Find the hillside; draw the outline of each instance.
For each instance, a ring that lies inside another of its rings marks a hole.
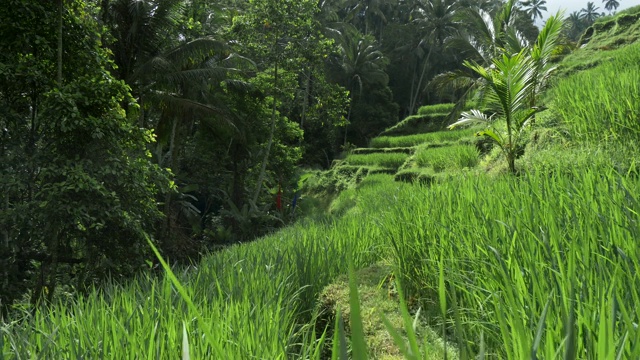
[[[351,149],[327,171],[309,171],[299,209],[307,215],[296,223],[256,241],[224,248],[190,267],[160,274],[150,270],[131,282],[113,284],[84,298],[61,299],[59,304],[33,314],[25,310],[22,317],[0,327],[0,358],[171,359],[285,359],[364,358],[400,358],[410,347],[429,359],[458,358],[631,359],[640,358],[640,277],[637,270],[640,266],[640,179],[637,168],[640,133],[640,10],[597,22],[581,40],[582,46],[562,59],[548,89],[541,96],[546,108],[524,132],[516,163],[518,174],[509,174],[502,151],[477,133],[485,128],[476,126],[447,130],[452,104],[428,105],[371,140],[368,147]],[[355,287],[360,291],[360,309],[356,305]],[[383,323],[381,313],[388,319],[388,328]]]

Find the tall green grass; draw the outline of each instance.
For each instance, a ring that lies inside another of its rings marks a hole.
[[[637,140],[640,136],[640,101],[640,73],[637,65],[640,61],[640,44],[634,44],[610,53],[610,58],[600,66],[590,70],[578,73],[559,81],[553,92],[554,104],[563,121],[568,124],[575,135],[580,140],[599,143],[604,142],[621,142],[631,140]]]
[[[461,348],[461,358],[483,354],[506,359],[542,358],[547,359],[632,359],[640,357],[640,332],[637,324],[640,319],[640,252],[637,241],[640,237],[639,179],[626,177],[604,167],[577,172],[562,170],[491,180],[482,176],[466,179],[455,179],[426,188],[411,187],[398,194],[398,206],[380,215],[379,227],[394,250],[399,275],[412,295],[421,297],[426,309],[437,309],[439,303],[446,312],[447,331]],[[437,316],[439,311],[432,311],[431,317]]]
[[[370,147],[375,148],[411,147],[425,143],[438,144],[454,142],[462,138],[472,136],[477,129],[470,128],[464,129],[449,131],[444,131],[427,133],[401,136],[383,136],[375,138],[371,140]]]
[[[413,159],[416,165],[420,167],[430,167],[436,172],[440,172],[448,170],[457,170],[474,167],[478,164],[479,158],[479,153],[477,149],[474,145],[454,145],[450,146],[430,148],[426,147],[418,150]]]
[[[250,358],[273,359],[311,357],[322,333],[312,334],[313,328],[305,325],[311,320],[317,297],[323,287],[339,275],[347,272],[347,247],[353,251],[353,263],[357,269],[379,260],[385,248],[380,244],[381,233],[364,220],[395,204],[394,195],[403,184],[394,183],[390,177],[378,177],[375,187],[365,186],[359,190],[365,199],[375,198],[376,202],[366,201],[366,206],[352,216],[347,215],[329,222],[304,222],[249,244],[234,246],[208,256],[199,264],[176,274],[193,306],[189,307],[171,279],[146,273],[125,285],[114,284],[69,304],[60,304],[0,327],[1,352],[8,358],[76,359],[174,359],[180,357],[183,341],[187,339],[191,359],[239,359]],[[183,338],[183,325],[187,334]],[[384,195],[377,194],[383,188]]]
[[[386,153],[380,152],[382,153],[356,154],[351,154],[346,157],[345,162],[351,165],[366,165],[378,166],[388,168],[392,168],[397,169],[405,162],[409,155],[405,153]]]
[[[455,107],[456,103],[444,103],[440,104],[430,105],[421,106],[418,110],[418,115],[448,115]]]

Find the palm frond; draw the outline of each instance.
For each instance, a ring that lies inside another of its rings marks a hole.
[[[206,115],[213,115],[215,119],[220,120],[219,123],[223,125],[228,126],[237,130],[237,127],[227,118],[228,112],[223,109],[207,104],[181,97],[176,94],[158,91],[155,91],[148,96],[152,99],[164,109],[169,109],[171,113],[179,114],[188,111],[192,111],[199,112]]]
[[[446,127],[451,130],[457,127],[465,125],[469,125],[477,123],[491,123],[491,117],[486,115],[479,110],[473,109],[467,112],[462,112],[460,119],[456,122]]]
[[[552,56],[553,52],[557,47],[559,43],[561,34],[565,25],[563,18],[563,12],[560,11],[548,19],[541,30],[533,47],[531,53],[532,58],[539,63],[537,67],[541,68],[545,66],[548,59]]]

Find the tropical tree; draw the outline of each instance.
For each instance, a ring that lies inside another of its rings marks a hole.
[[[542,11],[547,11],[546,0],[529,0],[521,2],[523,6],[528,15],[531,16],[533,20],[540,18],[542,18]]]
[[[593,2],[587,2],[587,7],[580,10],[581,17],[583,21],[590,25],[594,23],[597,18],[600,17],[600,13],[597,11],[599,8],[595,6]]]
[[[418,58],[414,70],[411,86],[409,109],[409,114],[414,114],[417,109],[420,95],[424,92],[424,86],[427,82],[427,74],[430,64],[431,56],[434,51],[442,53],[445,40],[456,33],[460,27],[460,22],[456,15],[456,13],[459,8],[456,1],[446,0],[437,0],[429,1],[417,0],[415,6],[413,13],[414,21],[421,35],[421,39],[418,47],[422,49],[426,48],[426,56],[424,51],[416,52]]]
[[[152,134],[132,124],[126,117],[121,103],[135,104],[125,83],[114,78],[107,70],[114,65],[98,40],[104,35],[95,20],[93,8],[83,0],[68,0],[61,2],[12,1],[0,9],[0,33],[5,35],[0,42],[0,103],[6,111],[0,114],[0,186],[3,190],[0,194],[0,227],[4,230],[0,253],[2,275],[12,279],[9,287],[0,286],[0,302],[6,306],[30,289],[34,305],[45,298],[51,301],[62,278],[70,283],[70,274],[75,274],[72,286],[81,291],[110,275],[127,276],[141,268],[148,253],[147,239],[158,216],[155,195],[159,185],[167,185],[160,170],[149,161],[147,147],[152,141]]]
[[[338,51],[335,55],[331,57],[330,61],[336,74],[336,80],[349,91],[351,100],[347,117],[347,123],[344,133],[344,146],[347,142],[348,128],[355,102],[367,87],[380,86],[385,87],[389,79],[385,69],[389,61],[380,50],[376,41],[373,36],[362,35],[353,25],[345,24],[337,39]]]
[[[573,41],[577,41],[582,33],[587,27],[586,23],[582,17],[580,12],[574,11],[566,18],[567,26],[568,37]]]
[[[475,8],[467,8],[462,10],[459,16],[467,23],[460,35],[449,40],[449,46],[456,49],[463,57],[485,66],[490,66],[493,60],[505,53],[517,53],[529,45],[528,41],[514,26],[516,15],[517,0],[509,0],[500,7],[493,17],[490,12]],[[431,86],[438,88],[440,92],[458,92],[462,93],[452,115],[459,113],[465,102],[475,91],[482,88],[483,80],[467,67],[437,75],[431,82]]]
[[[231,31],[237,36],[245,51],[250,52],[252,57],[261,61],[257,63],[258,69],[271,77],[272,81],[267,93],[271,108],[271,115],[269,137],[264,150],[262,163],[258,173],[258,179],[251,200],[252,207],[255,209],[262,190],[274,140],[278,118],[282,116],[283,105],[289,93],[295,93],[296,89],[288,88],[282,85],[289,84],[283,78],[288,72],[296,74],[304,68],[304,64],[315,63],[330,51],[328,42],[322,34],[320,25],[315,18],[319,10],[315,1],[307,0],[286,0],[284,1],[250,1],[247,9],[243,15],[235,17]]]
[[[114,61],[116,65],[114,72],[118,78],[127,82],[136,94],[137,88],[132,80],[137,67],[151,58],[176,45],[171,35],[180,17],[184,0],[101,0],[101,18],[103,23],[108,29],[114,40],[109,46],[114,54]]]
[[[489,125],[487,129],[481,131],[476,135],[487,137],[500,147],[508,163],[508,168],[511,173],[516,173],[515,161],[519,148],[521,138],[524,130],[534,115],[543,109],[530,107],[530,95],[535,85],[535,66],[525,50],[513,55],[503,55],[492,62],[493,67],[487,68],[475,62],[465,61],[465,65],[485,81],[485,86],[488,104],[496,114],[488,116],[479,110],[471,110],[467,112],[463,112],[460,119],[448,127],[452,129],[462,125],[473,123],[483,123]],[[505,133],[494,127],[494,118],[497,114],[497,118],[504,119]]]
[[[463,112],[460,119],[448,128],[454,128],[461,125],[479,122],[490,126],[476,135],[488,138],[500,147],[507,160],[509,171],[515,173],[515,159],[521,148],[522,135],[526,128],[535,121],[535,115],[546,108],[537,105],[538,100],[537,95],[546,84],[551,73],[555,70],[555,66],[550,64],[551,57],[558,44],[563,28],[562,13],[558,13],[548,19],[534,44],[521,50],[515,56],[507,52],[492,61],[489,67],[472,61],[465,61],[464,65],[475,73],[482,81],[481,85],[484,92],[485,99],[493,112],[489,117],[477,109]],[[502,131],[493,125],[496,114],[499,119],[503,119],[506,131]]]
[[[620,4],[617,0],[603,0],[604,5],[605,4],[604,8],[610,12],[610,13],[616,11]]]
[[[352,24],[358,28],[364,35],[372,35],[379,41],[383,30],[388,21],[388,17],[394,4],[398,0],[347,0],[345,5],[346,15],[344,21]]]

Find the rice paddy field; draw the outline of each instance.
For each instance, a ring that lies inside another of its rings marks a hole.
[[[473,136],[477,129],[460,129],[462,130],[449,131],[445,131],[399,136],[383,136],[372,139],[369,147],[376,148],[410,147],[425,143],[438,144],[443,144],[460,140],[461,138]]]
[[[345,162],[350,165],[371,165],[389,168],[397,169],[402,166],[409,156],[408,154],[402,153],[372,153],[368,154],[351,154],[346,157]]]
[[[640,50],[636,44],[598,53],[604,64],[584,71],[567,71],[546,94],[549,110],[538,122],[563,139],[552,138],[544,156],[517,162],[523,168],[517,176],[491,172],[482,163],[504,159],[483,160],[474,146],[460,140],[472,137],[476,129],[374,138],[369,145],[381,151],[347,155],[344,161],[351,166],[402,167],[406,162],[419,170],[454,172],[466,167],[471,172],[429,184],[395,181],[392,174],[370,174],[352,183],[333,201],[342,208],[337,216],[311,217],[252,243],[233,246],[207,256],[202,262],[187,268],[141,274],[134,282],[114,283],[83,298],[71,299],[33,313],[27,311],[0,326],[0,359],[364,359],[368,356],[360,314],[384,322],[406,358],[432,359],[435,353],[448,359],[576,359],[611,360],[640,358],[640,182],[636,144],[640,134]],[[335,322],[319,322],[319,297],[325,287],[341,276],[382,263],[398,286],[399,311],[405,321],[403,329],[393,328],[375,308],[359,308],[357,282],[350,281],[349,318],[333,313]],[[454,351],[435,351],[430,339],[416,338],[411,326],[426,324]],[[414,147],[412,152],[385,153],[384,148]],[[562,161],[571,156],[579,156],[580,160]]]
[[[434,170],[434,172],[441,172],[447,170],[460,170],[464,168],[473,168],[478,164],[479,158],[479,154],[477,148],[473,145],[453,145],[446,147],[427,147],[419,149],[414,156],[414,161],[418,167],[428,167]]]

